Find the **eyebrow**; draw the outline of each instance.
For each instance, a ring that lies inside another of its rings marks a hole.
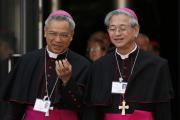
[[[109,25],[109,27],[112,26],[112,27],[115,26],[113,27],[119,26],[117,27],[121,26],[123,27],[124,26],[128,26],[130,25],[122,24],[120,25]]]
[[[70,32],[62,32],[52,31],[48,31],[48,33],[65,33],[63,34],[68,33]]]

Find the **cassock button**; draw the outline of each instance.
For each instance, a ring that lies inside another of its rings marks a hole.
[[[128,68],[125,66],[123,66],[123,69],[126,70]]]
[[[78,100],[75,98],[72,100],[75,102]]]
[[[70,95],[72,93],[70,89],[68,92]]]
[[[49,69],[52,69],[52,66],[49,66]]]
[[[49,74],[46,76],[51,77],[51,75]]]

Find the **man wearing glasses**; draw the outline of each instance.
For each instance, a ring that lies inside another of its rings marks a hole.
[[[97,60],[93,65],[92,69],[89,83],[89,87],[86,99],[88,104],[92,104],[84,115],[84,120],[171,120],[171,107],[170,103],[173,93],[171,83],[171,79],[168,66],[167,60],[164,59],[147,52],[139,48],[135,41],[135,40],[139,33],[139,26],[138,19],[134,11],[128,8],[119,8],[121,9],[114,10],[108,13],[105,19],[105,25],[109,28],[107,28],[111,41],[114,45],[117,48],[101,59]]]
[[[71,15],[65,11],[59,10],[50,14],[45,22],[44,32],[44,36],[46,39],[47,45],[45,48],[31,52],[23,56],[20,59],[15,68],[9,75],[7,80],[1,83],[0,92],[0,99],[9,102],[9,105],[11,105],[11,109],[7,110],[7,114],[1,115],[2,120],[61,120],[78,120],[78,111],[82,105],[82,100],[84,93],[85,88],[84,81],[86,80],[88,69],[90,64],[88,60],[74,52],[69,49],[69,46],[73,38],[75,26],[75,23]]]

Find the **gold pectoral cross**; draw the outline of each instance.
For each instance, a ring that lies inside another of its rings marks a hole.
[[[128,109],[129,109],[129,105],[126,105],[126,103],[124,99],[122,102],[122,106],[119,106],[119,109],[123,109],[122,110],[121,114],[124,115],[125,115],[125,110]]]
[[[53,107],[49,107],[49,109],[45,114],[45,116],[49,116],[49,110],[53,110]]]

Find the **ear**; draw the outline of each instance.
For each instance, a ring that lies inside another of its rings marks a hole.
[[[73,40],[74,32],[75,31],[71,32],[71,36],[70,41],[72,41]]]
[[[139,33],[139,26],[135,26],[134,29],[134,33],[136,39]]]

